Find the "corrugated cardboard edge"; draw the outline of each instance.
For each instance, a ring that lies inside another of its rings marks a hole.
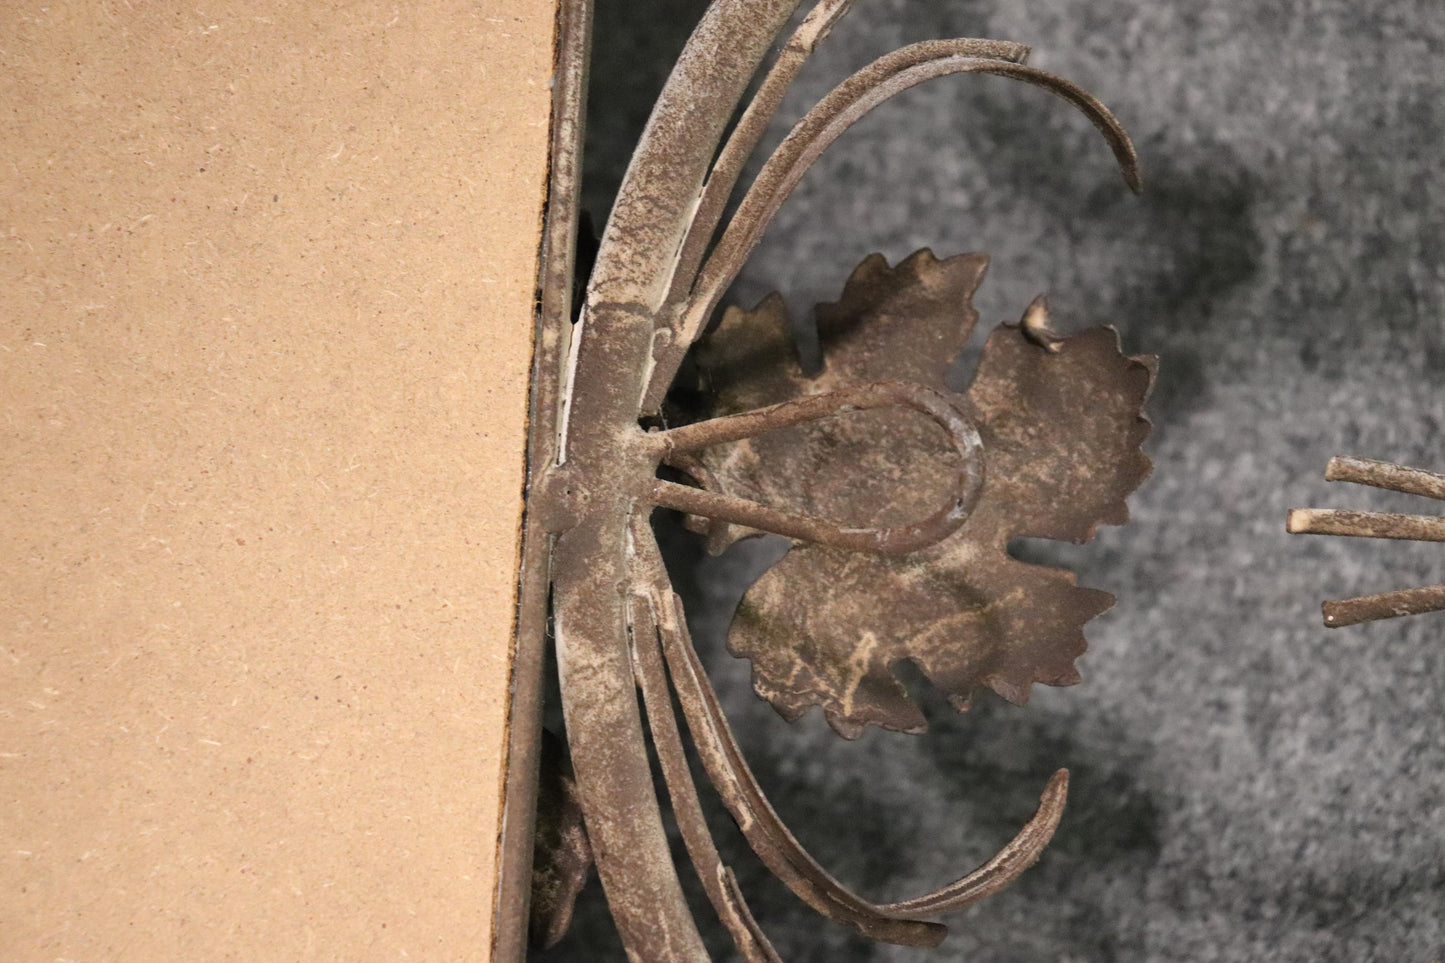
[[[555,455],[561,364],[570,330],[581,177],[581,163],[592,26],[592,0],[563,0],[559,6],[552,109],[550,163],[543,238],[539,253],[539,309],[536,317],[527,456],[527,482],[529,496]],[[518,599],[511,663],[510,698],[493,919],[492,961],[508,963],[525,959],[527,939],[544,676],[551,540],[537,512],[524,508]]]

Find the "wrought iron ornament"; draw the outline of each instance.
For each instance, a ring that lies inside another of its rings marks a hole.
[[[1018,324],[995,329],[967,391],[953,391],[944,376],[978,319],[970,301],[987,263],[979,254],[940,259],[922,250],[894,267],[875,254],[817,314],[826,367],[810,375],[793,360],[781,299],[771,297],[750,311],[730,308],[710,334],[707,325],[769,221],[815,159],[853,123],[889,97],[935,76],[990,73],[1040,86],[1078,107],[1106,137],[1130,187],[1139,188],[1135,151],[1114,117],[1086,91],[1024,63],[1027,47],[968,38],[917,43],[880,58],[840,84],[800,120],[762,167],[726,224],[723,216],[740,174],[801,65],[849,5],[848,0],[819,0],[785,42],[725,140],[740,99],[799,0],[715,0],[684,50],[645,129],[602,238],[581,314],[565,350],[554,460],[534,486],[533,505],[552,536],[553,616],[564,713],[585,839],[564,812],[547,832],[560,843],[539,854],[550,881],[537,929],[544,942],[558,935],[590,850],[630,959],[645,961],[708,960],[670,855],[641,722],[645,712],[678,828],[707,896],[745,960],[777,960],[707,829],[672,697],[711,782],[757,856],[801,899],[824,916],[884,942],[934,946],[947,932],[933,918],[999,891],[1035,861],[1060,822],[1068,773],[1054,775],[1032,820],[985,865],[927,895],[882,905],[853,893],[813,860],[778,818],[746,764],[692,643],[653,536],[649,515],[659,505],[684,512],[717,551],[743,535],[768,531],[793,538],[794,548],[747,593],[729,634],[729,649],[751,661],[756,690],[790,720],[817,704],[837,732],[852,738],[869,724],[918,733],[924,718],[891,673],[896,661],[910,659],[961,710],[981,685],[1023,704],[1033,683],[1076,683],[1083,624],[1113,603],[1108,593],[1077,587],[1071,572],[1017,562],[1006,549],[1015,536],[1087,541],[1099,526],[1126,520],[1125,498],[1149,473],[1142,408],[1155,374],[1153,359],[1125,357],[1110,328],[1058,337],[1040,299]],[[685,354],[695,347],[705,392],[668,399]]]

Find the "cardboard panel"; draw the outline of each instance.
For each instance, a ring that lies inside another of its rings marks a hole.
[[[433,4],[10,4],[0,16],[0,686],[0,940],[6,960],[485,958],[490,925],[510,641],[514,617],[536,269],[546,171],[554,5],[442,0]]]

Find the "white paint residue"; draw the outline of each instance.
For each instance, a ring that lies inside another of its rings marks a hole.
[[[578,320],[571,328],[569,340],[566,366],[563,373],[561,389],[561,411],[558,424],[556,464],[560,466],[565,463],[568,451],[568,438],[573,391],[581,344],[588,318],[585,305]]]

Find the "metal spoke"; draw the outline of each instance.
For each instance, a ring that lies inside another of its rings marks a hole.
[[[1445,584],[1388,592],[1342,600],[1327,601],[1323,603],[1322,610],[1325,624],[1330,627],[1342,627],[1366,622],[1427,613],[1445,610]]]
[[[1445,541],[1445,517],[1328,509],[1294,509],[1289,513],[1287,527],[1288,533],[1438,542]]]
[[[1329,481],[1344,481],[1445,501],[1445,475],[1420,469],[1349,456],[1335,456],[1327,465],[1325,477]]]
[[[1290,533],[1435,542],[1445,542],[1445,517],[1328,509],[1294,509],[1289,512],[1285,529]],[[1323,620],[1326,627],[1337,628],[1367,622],[1445,610],[1445,584],[1323,602]],[[1445,474],[1352,456],[1336,456],[1326,465],[1325,480],[1348,482],[1445,501]]]
[[[930,417],[946,431],[961,462],[952,498],[931,515],[913,524],[888,527],[858,527],[803,514],[785,512],[756,502],[655,478],[640,495],[655,505],[822,545],[888,555],[904,554],[934,545],[960,528],[977,502],[982,486],[981,440],[972,425],[940,392],[924,386],[899,382],[877,382],[805,397],[745,413],[717,418],[649,435],[665,462],[673,456],[853,411],[890,407],[909,407]]]

